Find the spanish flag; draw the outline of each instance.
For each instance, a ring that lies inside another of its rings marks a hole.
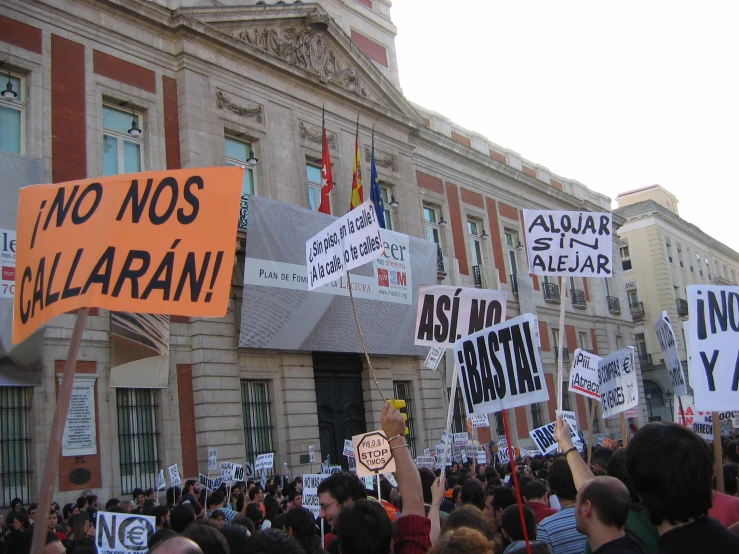
[[[359,118],[357,118],[357,128],[355,142],[355,152],[353,172],[350,210],[354,209],[363,203],[363,187],[361,171],[361,159],[358,141],[359,123]]]

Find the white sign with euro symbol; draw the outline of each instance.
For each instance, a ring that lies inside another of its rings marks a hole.
[[[96,532],[95,543],[98,554],[145,554],[148,550],[148,540],[155,531],[156,518],[152,516],[103,512],[98,512],[95,526]]]

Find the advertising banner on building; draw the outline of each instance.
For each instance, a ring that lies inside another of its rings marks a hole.
[[[244,274],[244,283],[239,346],[243,347],[338,352],[363,352],[356,330],[345,275],[309,291],[306,263],[306,242],[332,223],[337,218],[296,206],[250,195]],[[418,284],[435,283],[437,278],[436,245],[428,241],[381,229],[384,253],[378,258],[351,271],[351,285],[363,333],[370,353],[425,356],[428,349],[414,345]]]

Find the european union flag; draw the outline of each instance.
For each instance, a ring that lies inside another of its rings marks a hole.
[[[375,163],[374,144],[374,132],[373,130],[371,161],[371,177],[370,198],[374,204],[378,221],[381,228],[386,229],[386,225],[384,213],[384,205]]]

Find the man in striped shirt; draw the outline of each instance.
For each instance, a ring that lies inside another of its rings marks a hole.
[[[219,490],[215,490],[207,499],[207,510],[206,514],[209,518],[213,512],[218,511],[222,513],[224,517],[224,522],[229,525],[237,515],[244,515],[235,511],[228,507],[225,507],[225,495]]]
[[[586,547],[587,537],[576,530],[575,511],[577,492],[569,465],[565,458],[558,458],[551,465],[548,476],[548,483],[553,492],[560,500],[561,508],[558,512],[544,519],[539,523],[537,533],[537,540],[547,542],[551,547],[553,554],[582,554]]]

